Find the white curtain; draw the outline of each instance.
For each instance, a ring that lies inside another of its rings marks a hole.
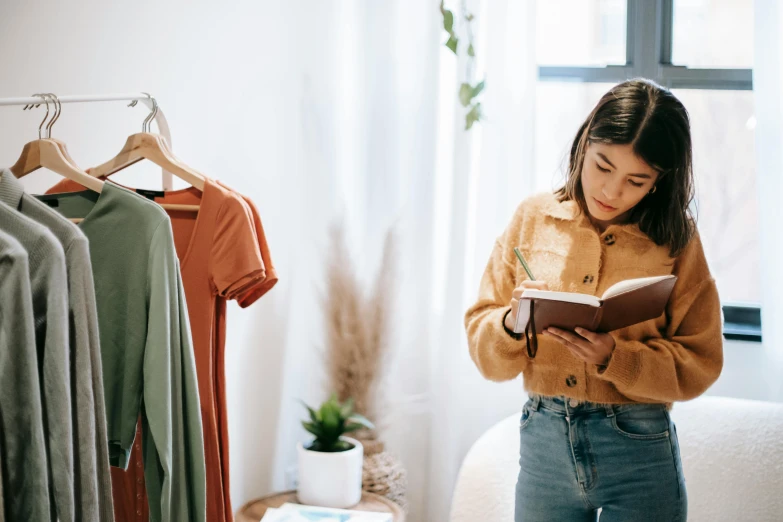
[[[322,267],[329,245],[327,230],[335,220],[341,220],[347,228],[354,265],[365,280],[377,270],[384,235],[391,225],[397,229],[400,277],[396,286],[391,373],[383,386],[389,404],[379,423],[388,448],[412,466],[428,452],[429,333],[432,320],[433,212],[438,83],[439,31],[437,3],[410,0],[395,2],[369,2],[357,1],[297,3],[289,15],[299,34],[289,49],[295,82],[290,87],[297,102],[291,117],[289,155],[296,160],[283,179],[283,192],[290,217],[288,256],[280,315],[286,323],[274,348],[283,354],[269,373],[283,376],[274,401],[267,401],[275,431],[274,443],[262,448],[271,464],[269,477],[258,477],[269,489],[282,490],[296,461],[295,442],[307,438],[299,423],[305,413],[295,398],[315,402],[326,398],[321,358],[323,327],[320,303],[325,287]],[[427,486],[420,470],[410,469],[410,490],[420,490]],[[250,475],[257,462],[245,464]]]
[[[383,386],[389,401],[382,424],[387,447],[401,457],[409,474],[410,521],[447,521],[452,491],[461,460],[474,440],[495,421],[520,408],[524,400],[520,381],[496,385],[483,380],[468,357],[462,315],[476,295],[479,280],[495,238],[501,233],[514,209],[534,185],[533,137],[536,69],[533,2],[467,2],[476,17],[477,78],[487,76],[483,105],[487,120],[464,132],[464,112],[455,97],[464,67],[445,47],[438,2],[341,2],[336,10],[321,7],[302,9],[300,31],[317,37],[318,45],[303,41],[295,60],[301,68],[300,105],[294,117],[300,126],[292,154],[299,159],[292,175],[285,178],[291,192],[302,196],[289,199],[294,216],[288,283],[285,290],[287,327],[280,339],[282,382],[276,444],[268,450],[274,453],[272,487],[281,488],[295,459],[294,441],[303,438],[295,397],[323,397],[317,358],[320,329],[302,329],[302,321],[320,315],[314,300],[321,285],[318,252],[326,248],[325,230],[331,219],[343,215],[360,272],[371,275],[377,266],[384,231],[393,223],[400,238],[400,270],[395,321],[393,365]],[[459,13],[458,5],[446,5]]]
[[[432,342],[434,367],[432,372],[431,419],[427,498],[423,500],[428,516],[419,520],[447,521],[451,495],[461,460],[472,444],[484,431],[500,419],[520,409],[525,399],[520,380],[500,384],[484,381],[469,358],[463,323],[464,312],[475,300],[479,282],[495,240],[501,234],[519,202],[531,193],[535,185],[534,126],[537,69],[535,55],[535,2],[493,1],[469,3],[468,9],[478,15],[478,77],[486,77],[487,89],[483,104],[488,119],[467,133],[463,131],[462,109],[453,115],[456,102],[450,94],[462,69],[455,65],[448,54],[442,55],[443,85],[441,91],[444,116],[440,128],[439,170],[445,211],[444,225],[435,234],[443,243],[439,248],[440,262],[435,274],[442,277],[442,290],[435,295],[439,299],[435,311],[438,319]]]
[[[782,216],[780,198],[783,191],[783,74],[783,8],[777,0],[755,0],[755,51],[753,76],[757,123],[755,132],[758,185],[761,258],[762,304],[762,331],[763,343],[768,363],[765,368],[768,373],[766,381],[770,385],[769,400],[783,401],[783,320],[783,271],[781,265],[783,246],[780,225]]]

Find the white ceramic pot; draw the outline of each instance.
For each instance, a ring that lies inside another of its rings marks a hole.
[[[297,443],[298,457],[298,477],[297,496],[300,503],[322,507],[341,508],[351,508],[361,501],[362,487],[363,448],[360,442],[347,436],[340,439],[350,443],[355,447],[349,450],[340,452],[323,452],[313,451],[305,448],[302,443]]]

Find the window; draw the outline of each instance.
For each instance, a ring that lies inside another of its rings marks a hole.
[[[569,148],[580,123],[602,94],[613,85],[631,77],[645,77],[671,89],[687,108],[691,117],[700,233],[725,309],[742,308],[741,317],[754,317],[760,299],[757,194],[754,145],[755,108],[752,87],[753,45],[753,2],[749,0],[537,0],[537,55],[539,70],[536,105],[536,189],[545,190],[561,186]]]
[[[576,2],[568,0],[551,0],[537,3],[537,27],[548,29],[536,32],[536,51],[539,64],[554,66],[585,66],[626,65],[626,0],[589,0]]]
[[[674,0],[673,10],[672,63],[691,68],[753,68],[753,0]]]

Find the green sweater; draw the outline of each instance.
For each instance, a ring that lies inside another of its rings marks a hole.
[[[4,498],[3,502],[8,521],[50,520],[50,506],[47,467],[44,438],[42,406],[37,359],[28,253],[17,240],[0,230],[0,331],[0,424],[14,429],[0,429],[0,449],[2,453],[0,472]]]
[[[100,194],[90,191],[38,196],[66,217],[83,217],[80,228],[89,241],[98,311],[110,464],[126,469],[134,440],[136,421],[142,415],[145,477],[150,509],[150,520],[154,522],[205,521],[206,485],[202,427],[194,356],[182,283],[169,218],[158,205],[132,192],[107,182]]]

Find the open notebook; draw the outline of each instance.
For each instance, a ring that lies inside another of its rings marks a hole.
[[[372,512],[356,510],[335,509],[289,503],[285,503],[279,508],[268,508],[260,522],[392,522],[394,516],[390,513]]]
[[[618,282],[607,289],[601,297],[578,293],[536,290],[532,289],[525,290],[519,301],[519,307],[514,331],[518,333],[524,332],[529,321],[532,309],[534,330],[538,333],[551,326],[573,331],[577,326],[591,331],[608,332],[658,317],[664,312],[677,278],[673,275],[652,277],[631,279]]]

